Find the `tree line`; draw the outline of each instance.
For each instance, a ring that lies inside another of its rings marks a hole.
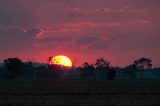
[[[29,62],[22,62],[22,60],[18,58],[8,58],[4,60],[2,65],[0,67],[0,79],[55,79],[63,79],[61,78],[70,79],[87,79],[106,80],[111,80],[118,79],[118,77],[120,77],[119,79],[127,78],[130,79],[144,79],[145,75],[144,73],[148,72],[152,73],[151,72],[155,73],[152,75],[156,76],[155,79],[158,78],[160,78],[160,68],[153,68],[152,61],[152,60],[148,58],[141,58],[136,60],[131,64],[123,68],[119,67],[115,67],[111,66],[110,62],[106,60],[103,58],[98,58],[94,64],[90,64],[86,62],[80,67],[75,67],[69,68],[58,65],[49,64],[45,64]]]

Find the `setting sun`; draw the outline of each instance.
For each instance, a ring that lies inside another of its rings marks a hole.
[[[50,64],[60,65],[68,67],[72,67],[72,63],[70,59],[66,56],[62,55],[58,55],[58,56],[53,57],[50,62]]]

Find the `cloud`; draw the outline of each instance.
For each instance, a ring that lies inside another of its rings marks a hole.
[[[15,26],[13,27],[9,27],[1,28],[0,31],[0,50],[3,51],[14,50],[16,51],[29,49],[33,48],[33,45],[32,44],[35,38],[36,34],[38,34],[40,30],[35,28],[27,29],[26,29],[22,27]]]
[[[80,17],[84,15],[82,12],[81,8],[77,7],[73,8],[69,7],[65,7],[67,8],[63,9],[63,12],[65,12],[67,16],[72,17]]]
[[[73,38],[71,36],[63,35],[56,35],[53,33],[50,34],[52,35],[49,35],[43,38],[39,38],[34,41],[34,47],[36,47],[38,49],[49,51],[47,50],[54,50],[52,49],[57,50],[61,50],[59,49],[64,50],[71,47],[72,44],[73,46],[72,42]]]
[[[99,7],[101,8],[97,8],[96,11],[99,12],[106,13],[107,14],[111,12],[111,11],[112,10],[107,7]]]
[[[76,39],[76,43],[77,45],[78,46],[82,49],[80,50],[87,51],[91,51],[89,50],[94,51],[96,50],[97,53],[100,49],[100,51],[104,51],[108,49],[108,44],[109,42],[105,39],[103,37],[95,36],[82,36],[84,37],[80,37]]]

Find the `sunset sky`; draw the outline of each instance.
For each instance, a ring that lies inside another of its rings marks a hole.
[[[77,59],[76,65],[78,66],[86,61],[90,63],[95,63],[96,58],[102,57],[109,61],[111,61],[111,65],[116,66],[125,66],[132,63],[136,59],[143,57],[147,57],[153,60],[154,66],[160,66],[160,0],[0,0],[0,62],[9,57],[18,57],[25,61],[43,62],[47,62],[47,58],[50,56],[53,56],[61,54],[68,56],[73,61],[76,57]]]

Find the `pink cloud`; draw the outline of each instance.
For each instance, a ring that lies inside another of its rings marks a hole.
[[[97,8],[96,11],[96,12],[100,12],[105,13],[107,14],[111,12],[111,11],[112,10],[107,7],[99,7],[101,8]]]

